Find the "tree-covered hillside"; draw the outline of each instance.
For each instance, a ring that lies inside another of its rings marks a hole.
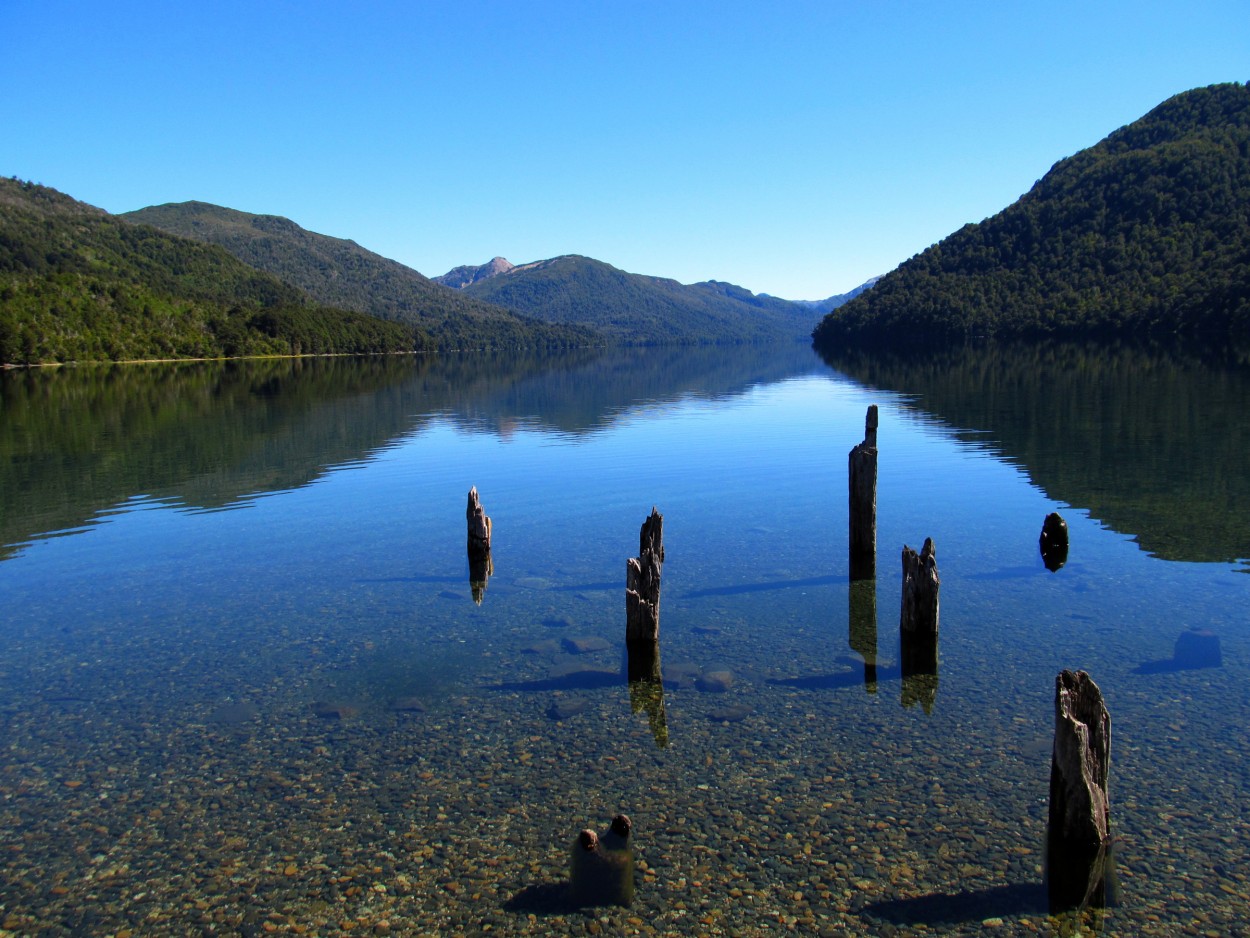
[[[1250,85],[1222,84],[1180,94],[1090,148],[1056,164],[1025,196],[995,217],[966,226],[883,277],[873,289],[827,315],[812,335],[819,348],[861,338],[922,339],[938,336],[1124,333],[1250,335]]]
[[[354,242],[309,231],[285,217],[252,214],[202,202],[189,202],[154,206],[117,216],[129,221],[148,224],[170,233],[221,246],[244,262],[296,286],[323,303],[417,326],[432,336],[439,348],[462,349],[520,347],[559,347],[602,344],[602,338],[588,329],[552,325],[476,299],[434,282],[410,268],[365,249]]]
[[[463,293],[554,322],[586,324],[617,340],[634,344],[690,343],[737,343],[806,337],[817,316],[802,304],[756,294],[731,284],[711,281],[686,286],[669,279],[627,273],[602,262],[575,254],[518,266],[497,275],[469,284]]]
[[[0,179],[0,364],[27,364],[72,361],[241,356],[245,355],[394,352],[429,346],[428,338],[411,327],[352,312],[315,306],[301,291],[244,264],[224,250],[160,232],[151,227],[130,224],[49,188],[12,179]]]

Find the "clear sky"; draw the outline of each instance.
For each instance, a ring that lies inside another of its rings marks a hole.
[[[1051,0],[1044,2],[725,0],[564,0],[356,2],[321,0],[0,0],[0,174],[40,182],[114,213],[193,198],[250,212],[283,215],[316,232],[347,238],[431,276],[501,255],[516,263],[578,252],[627,270],[690,282],[714,278],[791,299],[822,299],[881,274],[970,221],[979,221],[1013,202],[1054,164],[1186,89],[1219,82],[1250,80],[1250,0]]]

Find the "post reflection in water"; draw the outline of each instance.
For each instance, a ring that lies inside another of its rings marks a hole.
[[[849,647],[862,657],[864,665],[864,683],[867,694],[877,693],[877,634],[876,579],[851,581],[849,596]]]
[[[626,641],[627,673],[632,713],[646,712],[654,740],[658,748],[666,748],[668,744],[668,733],[661,666],[659,641]]]
[[[470,548],[469,557],[469,577],[471,593],[474,603],[480,606],[484,599],[484,595],[490,576],[494,573],[492,555],[488,549],[483,556],[475,557]]]
[[[900,659],[902,680],[901,703],[905,709],[919,702],[926,714],[931,713],[935,704],[938,687],[938,631],[929,632],[904,628],[900,630]]]

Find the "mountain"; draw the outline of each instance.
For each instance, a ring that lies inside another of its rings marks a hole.
[[[485,265],[477,266],[462,266],[455,268],[443,275],[432,278],[435,282],[459,290],[479,281],[505,273],[515,266],[502,257],[495,257]]]
[[[822,315],[829,312],[843,305],[873,287],[880,278],[875,276],[847,293],[832,296],[822,300],[800,300],[792,301]]]
[[[413,325],[428,333],[440,349],[464,349],[490,347],[555,347],[601,344],[602,338],[587,329],[552,325],[479,300],[438,284],[412,269],[367,250],[354,242],[312,232],[281,216],[252,214],[202,202],[191,201],[149,207],[117,216],[128,221],[149,225],[170,233],[221,246],[242,261],[292,284],[323,303]]]
[[[1207,334],[1250,337],[1250,138],[1250,86],[1235,83],[1211,86],[1177,95],[1094,146],[1059,162],[1016,203],[981,223],[967,225],[882,278],[873,289],[826,316],[812,334],[818,349],[857,339],[920,339],[974,335]]]
[[[671,279],[627,273],[600,261],[577,255],[564,256],[510,267],[501,273],[476,279],[463,288],[464,294],[555,323],[576,323],[591,327],[616,340],[630,344],[701,343],[736,343],[801,338],[809,334],[817,314],[801,304],[756,294],[737,286],[713,280],[685,286]]]
[[[0,364],[27,364],[72,361],[290,354],[412,351],[429,345],[428,337],[412,327],[314,303],[298,289],[244,264],[223,249],[126,222],[50,188],[14,179],[0,179]]]

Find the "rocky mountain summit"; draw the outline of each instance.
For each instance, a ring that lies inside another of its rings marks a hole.
[[[507,273],[514,269],[514,265],[504,258],[496,256],[488,263],[478,266],[459,266],[442,275],[430,278],[436,282],[455,289],[463,289],[477,282]]]

